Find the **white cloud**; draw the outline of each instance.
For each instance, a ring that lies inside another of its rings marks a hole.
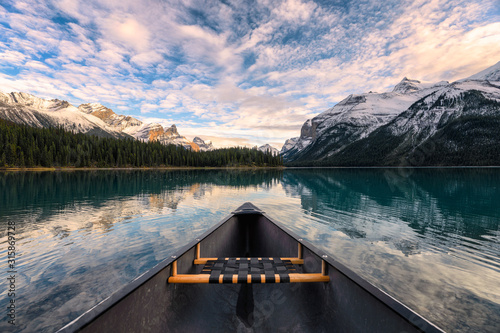
[[[85,8],[90,8],[83,5],[82,1],[78,0],[53,0],[52,3],[55,7],[59,9],[68,16],[72,17],[85,24],[91,22],[91,16]],[[87,13],[82,12],[86,11]]]
[[[58,45],[59,51],[59,59],[66,63],[75,62],[80,62],[87,58],[88,56],[93,54],[93,49],[92,45],[84,44],[78,44],[71,41],[65,40],[61,40]]]
[[[161,101],[160,105],[162,108],[169,109],[173,109],[177,107],[180,103],[181,99],[177,94],[171,93],[166,98]]]
[[[31,60],[29,61],[27,61],[24,65],[25,68],[29,68],[31,70],[35,70],[47,72],[52,72],[53,70],[43,63],[39,61]]]
[[[300,0],[288,0],[283,2],[282,2],[280,6],[274,9],[273,13],[274,12],[277,17],[282,19],[285,21],[289,21],[293,24],[299,24],[307,21],[312,15],[317,6],[313,1],[304,2]]]
[[[152,110],[156,110],[158,107],[158,105],[150,103],[144,103],[140,105],[140,110],[142,114],[151,112]]]
[[[148,67],[161,62],[163,59],[162,55],[158,53],[155,51],[148,51],[150,52],[146,52],[134,55],[129,61],[141,67]]]
[[[132,17],[127,15],[126,17],[120,17],[117,15],[112,15],[102,21],[103,35],[108,40],[115,43],[119,43],[128,47],[129,48],[139,52],[146,51],[149,47],[149,43],[150,33],[147,27]]]
[[[125,61],[125,56],[127,53],[121,48],[103,39],[99,39],[97,42],[99,45],[100,49],[96,55],[95,54],[95,59],[89,59],[88,63],[93,63],[97,65],[104,63],[105,64],[118,65],[122,65]]]
[[[179,42],[183,49],[186,55],[191,61],[212,64],[225,69],[225,71],[234,71],[242,64],[242,58],[237,53],[234,47],[227,45],[227,38],[226,34],[218,34],[214,33],[195,25],[179,25],[174,27],[178,33]]]
[[[7,50],[0,53],[0,66],[12,67],[13,66],[20,66],[24,65],[25,62],[28,57],[22,53],[17,51],[16,51]]]
[[[186,131],[223,138],[241,136],[245,140],[277,142],[296,135],[305,120],[330,107],[350,93],[387,90],[405,76],[428,81],[453,80],[468,76],[497,62],[500,49],[500,23],[487,15],[496,8],[493,1],[432,0],[405,1],[403,5],[388,1],[353,1],[346,4],[348,8],[299,0],[243,2],[228,5],[194,0],[144,1],[122,0],[98,1],[69,0],[41,2],[27,0],[14,2],[19,12],[9,13],[0,6],[0,53],[0,70],[13,66],[20,69],[19,74],[12,76],[0,73],[0,90],[15,89],[51,97],[61,97],[83,102],[100,102],[132,114],[142,112],[152,116],[159,115],[186,126]],[[72,21],[62,24],[51,20],[56,14]],[[215,120],[218,125],[200,127],[200,122]],[[193,15],[197,11],[203,15]]]

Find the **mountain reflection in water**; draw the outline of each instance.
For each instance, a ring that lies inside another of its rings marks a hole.
[[[15,222],[19,257],[16,263],[19,274],[17,281],[18,320],[17,331],[51,332],[61,327],[172,253],[221,219],[245,201],[250,201],[303,237],[321,248],[368,280],[448,331],[496,331],[500,318],[500,208],[497,203],[500,196],[500,169],[288,169],[281,170],[76,171],[70,172],[34,172],[0,173],[0,239],[2,255],[6,259],[7,241],[7,223]],[[7,273],[7,260],[0,262],[2,274]],[[0,285],[4,294],[7,286],[3,275]],[[8,328],[7,320],[0,323],[0,331]],[[5,296],[0,302],[2,308],[7,305]]]

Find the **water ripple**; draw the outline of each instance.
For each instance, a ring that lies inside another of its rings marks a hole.
[[[466,331],[472,328],[486,332],[496,330],[490,323],[492,319],[500,320],[500,210],[495,199],[500,197],[500,170],[441,173],[437,170],[423,170],[399,180],[397,186],[389,184],[380,170],[329,169],[261,172],[210,171],[29,173],[0,174],[0,184],[5,184],[0,196],[0,225],[0,255],[6,259],[6,225],[15,220],[18,240],[19,300],[24,305],[19,311],[20,324],[16,331],[33,332],[49,332],[54,331],[152,267],[216,223],[244,202],[250,201],[305,239],[327,252],[368,280],[449,331]],[[0,287],[4,295],[6,288],[5,275],[7,264],[5,259],[1,263]],[[0,302],[1,308],[7,304],[5,296]],[[3,321],[0,330],[7,329]],[[476,189],[481,186],[485,194]]]

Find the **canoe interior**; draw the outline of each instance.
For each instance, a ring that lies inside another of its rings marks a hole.
[[[196,254],[196,240],[185,247],[179,255],[166,261],[150,273],[134,281],[132,285],[90,311],[61,331],[102,332],[203,332],[211,331],[244,332],[270,331],[275,332],[416,332],[422,331],[441,332],[436,327],[352,273],[346,274],[342,265],[339,270],[333,261],[328,257],[327,273],[331,282],[274,284],[170,284],[166,282],[171,275],[172,263],[176,259],[178,274],[199,274],[202,266],[193,264]],[[298,253],[298,240],[294,235],[283,230],[266,216],[259,213],[247,213],[229,217],[200,237],[200,253],[202,257],[296,257]],[[320,252],[309,244],[304,244],[303,251],[304,264],[301,269],[305,273],[321,272],[323,258]]]

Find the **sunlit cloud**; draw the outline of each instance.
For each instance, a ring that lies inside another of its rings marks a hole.
[[[112,17],[105,19],[102,25],[103,31],[103,35],[113,42],[120,44],[137,51],[143,51],[149,48],[150,31],[146,27],[133,18],[129,17],[124,18],[112,16]]]
[[[5,50],[4,52],[0,53],[0,64],[3,66],[7,67],[18,66],[23,65],[25,61],[28,57],[22,53],[17,51],[15,51]]]
[[[351,93],[391,90],[404,76],[430,82],[445,80],[452,81],[467,77],[500,61],[500,17],[496,0],[460,0],[350,1],[327,2],[300,0],[243,2],[225,2],[206,0],[135,1],[131,0],[60,0],[46,1],[3,1],[0,7],[0,92],[23,91],[42,97],[64,99],[74,104],[98,101],[117,112],[137,117],[157,118],[163,123],[176,123],[181,134],[189,136],[212,137],[215,145],[253,145],[268,142],[278,146],[288,138],[297,136],[304,121],[331,107]]]

